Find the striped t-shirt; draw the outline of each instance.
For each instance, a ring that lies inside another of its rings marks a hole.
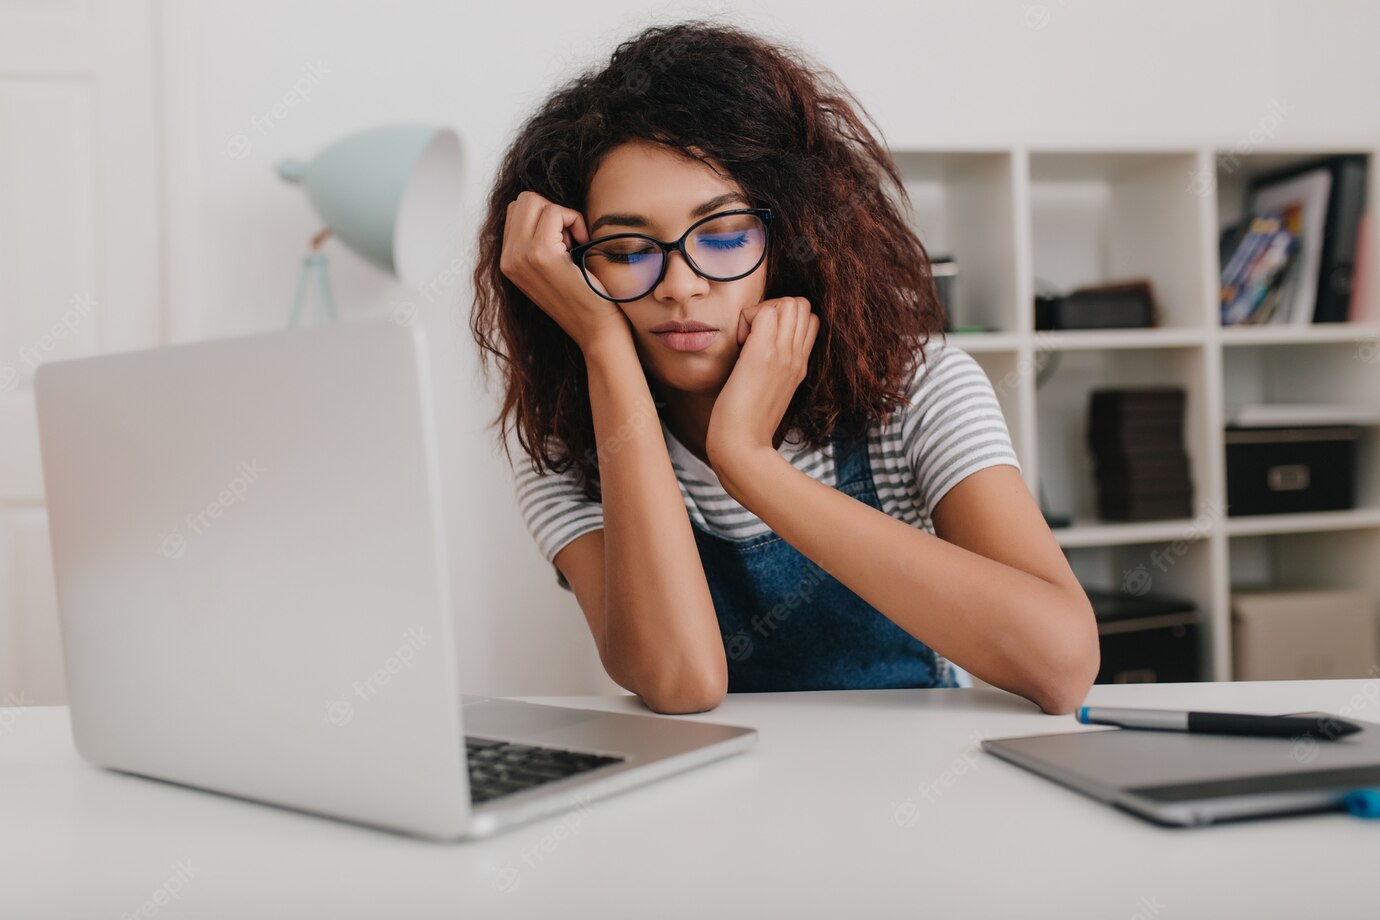
[[[957,482],[982,468],[1005,464],[1020,469],[993,387],[977,362],[960,348],[937,336],[930,339],[909,391],[907,405],[884,423],[873,419],[868,430],[869,457],[881,511],[934,534],[931,516],[936,505]],[[603,526],[602,505],[584,496],[575,467],[561,474],[535,474],[523,459],[515,471],[518,504],[527,527],[548,562],[572,539]],[[711,467],[684,447],[661,421],[661,428],[689,518],[707,531],[732,540],[743,540],[769,531],[768,526],[724,491]],[[837,483],[832,447],[811,448],[787,438],[777,449],[794,467],[833,488]],[[559,569],[555,569],[557,583],[570,589]]]

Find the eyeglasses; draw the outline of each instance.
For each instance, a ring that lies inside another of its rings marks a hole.
[[[765,257],[772,214],[769,208],[727,210],[710,215],[696,222],[676,242],[661,241],[643,234],[622,233],[604,237],[576,246],[571,251],[571,257],[580,267],[590,288],[607,300],[620,303],[640,299],[654,289],[663,279],[671,252],[679,251],[696,275],[715,281],[731,281],[746,277],[757,269]]]

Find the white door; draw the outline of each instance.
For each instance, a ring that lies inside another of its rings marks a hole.
[[[158,124],[155,82],[155,8],[152,0],[0,0],[0,705],[61,703],[65,697],[31,380],[36,366],[44,361],[153,345],[160,341]]]

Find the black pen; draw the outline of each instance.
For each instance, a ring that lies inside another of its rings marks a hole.
[[[1268,716],[1248,714],[1082,706],[1075,715],[1079,723],[1114,725],[1122,728],[1220,734],[1286,737],[1306,736],[1323,740],[1330,740],[1361,731],[1361,725],[1331,717],[1323,718],[1304,716]]]

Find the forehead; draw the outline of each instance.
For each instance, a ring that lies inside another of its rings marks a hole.
[[[663,146],[639,141],[620,145],[604,157],[591,181],[587,196],[587,217],[592,221],[607,213],[644,215],[654,225],[666,225],[668,230],[686,221],[695,207],[710,199],[728,192],[741,192],[741,187],[722,171]]]

